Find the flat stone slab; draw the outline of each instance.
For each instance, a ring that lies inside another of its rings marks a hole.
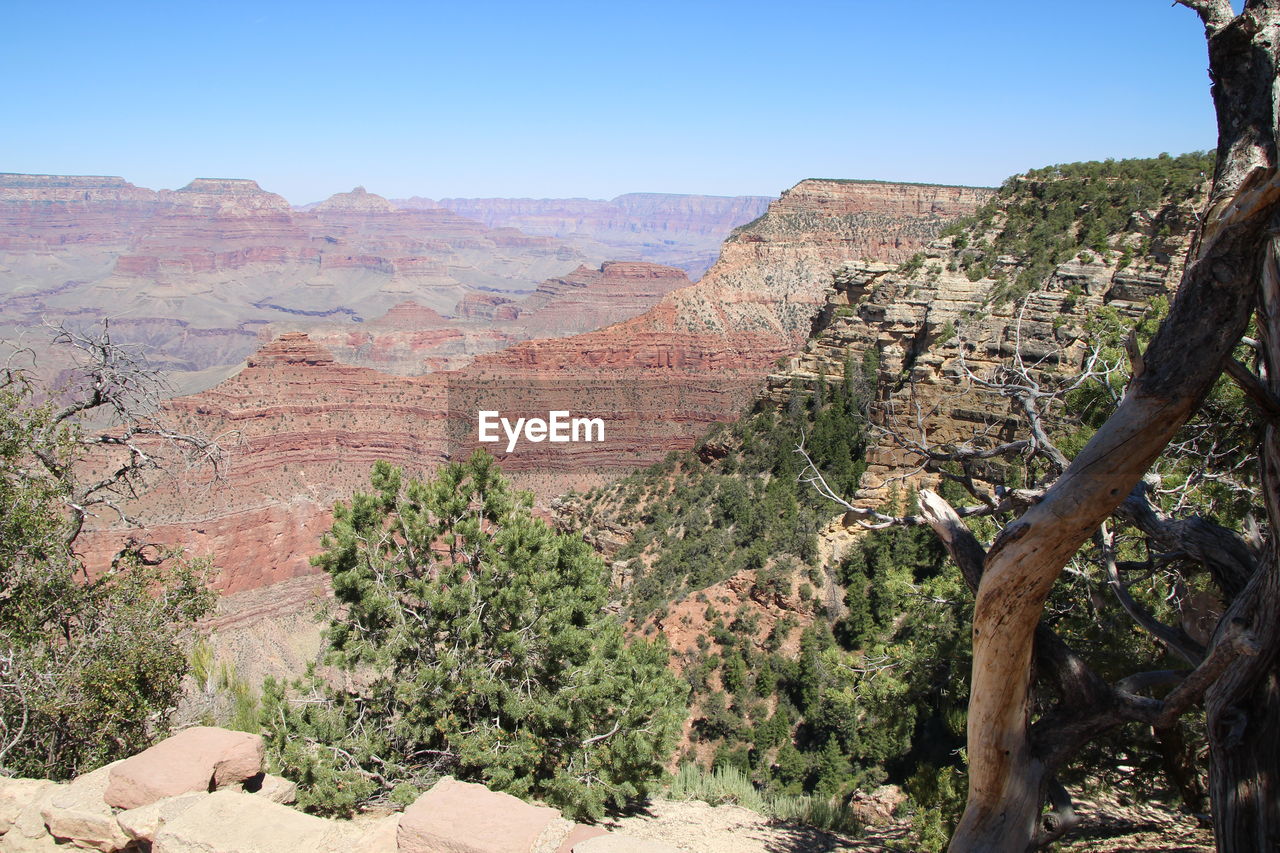
[[[105,795],[106,803],[121,809],[135,809],[165,798],[187,793],[206,792],[241,782],[262,772],[264,745],[259,735],[201,726],[185,730],[114,766]]]
[[[152,843],[152,853],[312,853],[320,848],[334,830],[335,822],[308,815],[254,794],[224,789],[206,796],[161,827]]]
[[[334,827],[321,843],[317,853],[398,853],[397,837],[400,814],[394,814],[374,820],[342,820],[333,822]]]
[[[114,810],[104,799],[104,793],[109,783],[110,774],[120,763],[116,762],[78,777],[56,791],[40,811],[49,834],[57,839],[70,841],[77,847],[112,853],[125,847],[131,840],[117,823]]]
[[[559,817],[559,810],[529,804],[511,795],[491,791],[482,785],[457,781],[451,777],[444,777],[431,789],[418,798],[401,816],[397,838],[399,853],[532,853],[543,835]]]
[[[571,853],[578,844],[592,838],[608,835],[609,831],[601,827],[576,824],[561,844],[556,853]]]
[[[686,853],[686,851],[663,842],[646,839],[639,839],[619,834],[612,833],[588,839],[573,847],[573,853]]]
[[[55,783],[47,780],[0,777],[0,836],[4,835],[13,825],[21,813],[43,793],[54,787]]]
[[[203,798],[209,796],[207,793],[194,793],[163,799],[139,808],[121,812],[115,817],[122,830],[132,839],[151,841],[165,824],[184,812]]]
[[[249,791],[272,802],[283,804],[290,804],[296,801],[297,793],[297,784],[287,779],[269,774],[264,774],[256,791]]]

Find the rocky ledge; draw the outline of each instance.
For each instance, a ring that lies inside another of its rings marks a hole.
[[[330,820],[309,815],[288,806],[296,796],[296,784],[263,772],[263,742],[261,736],[209,727],[195,727],[181,732],[136,755],[84,774],[64,785],[45,780],[0,778],[0,850],[4,853],[55,853],[69,849],[166,853],[427,853],[432,850],[465,853],[680,853],[675,847],[564,820],[557,809],[529,803],[479,785],[444,777],[401,813],[359,816],[352,820]]]

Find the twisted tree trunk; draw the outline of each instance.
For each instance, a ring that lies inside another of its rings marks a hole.
[[[1220,140],[1210,206],[1171,312],[1146,351],[1122,403],[1040,502],[1005,528],[989,550],[976,599],[973,630],[974,660],[968,722],[969,792],[967,807],[951,843],[951,851],[1023,851],[1033,846],[1052,771],[1031,740],[1033,640],[1047,594],[1067,561],[1124,499],[1211,388],[1248,323],[1263,268],[1263,251],[1280,199],[1275,160],[1277,46],[1280,42],[1280,0],[1249,0],[1237,17],[1226,0],[1179,0],[1196,11],[1205,22]],[[1240,686],[1229,694],[1252,702],[1268,698],[1248,663],[1232,666],[1241,673]],[[1243,618],[1258,618],[1272,605],[1268,583],[1249,584],[1257,608],[1240,607]],[[1228,771],[1250,772],[1239,755]]]
[[[1237,659],[1206,693],[1206,715],[1210,748],[1210,788],[1216,843],[1220,851],[1280,851],[1280,558],[1275,537],[1280,528],[1280,425],[1271,418],[1264,431],[1260,456],[1264,500],[1273,537],[1264,560],[1222,619],[1235,618],[1251,625],[1260,654]],[[1262,277],[1258,305],[1259,335],[1262,342],[1263,381],[1273,398],[1280,397],[1280,238],[1272,238]]]

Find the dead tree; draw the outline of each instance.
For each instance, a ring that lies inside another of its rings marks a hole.
[[[1131,352],[1133,376],[1115,411],[1074,459],[1056,456],[1042,431],[1001,448],[945,448],[957,460],[996,450],[1040,450],[1060,472],[1042,493],[983,495],[980,505],[956,510],[932,492],[923,492],[919,519],[934,528],[976,593],[973,633],[974,657],[968,721],[969,792],[966,808],[951,842],[952,851],[1024,851],[1056,837],[1073,817],[1054,773],[1083,743],[1126,721],[1145,721],[1159,730],[1202,698],[1206,708],[1210,749],[1210,792],[1218,847],[1225,852],[1280,849],[1280,560],[1274,538],[1262,549],[1204,519],[1171,519],[1148,501],[1142,477],[1200,405],[1225,367],[1250,396],[1266,428],[1257,456],[1270,531],[1280,531],[1280,270],[1277,259],[1280,189],[1276,158],[1280,0],[1248,0],[1237,16],[1226,0],[1178,0],[1198,13],[1205,25],[1220,137],[1210,200],[1171,311],[1144,353]],[[1199,648],[1155,624],[1124,596],[1130,615],[1191,667],[1161,701],[1138,694],[1157,674],[1141,674],[1109,685],[1040,622],[1046,598],[1067,562],[1094,536],[1105,558],[1110,541],[1103,525],[1114,514],[1201,563],[1212,575],[1228,606],[1207,647]],[[1018,514],[985,549],[960,516],[1012,512]],[[1256,308],[1260,332],[1253,368],[1231,360]],[[1070,699],[1034,717],[1033,688],[1037,675]],[[900,522],[888,516],[871,516],[871,527]]]
[[[180,475],[175,469],[220,459],[216,443],[166,427],[160,416],[161,377],[146,366],[137,350],[118,344],[106,325],[93,334],[58,328],[54,340],[71,348],[75,354],[61,389],[36,380],[17,354],[0,368],[0,397],[5,403],[0,433],[0,631],[0,775],[74,776],[93,763],[135,752],[166,726],[180,692],[185,660],[178,633],[209,610],[212,602],[203,561],[183,559],[171,550],[130,539],[103,572],[92,572],[74,548],[86,521],[105,511],[109,519],[130,522],[127,503],[158,474]]]
[[[1277,49],[1280,44],[1280,0],[1248,0],[1241,15],[1234,15],[1227,0],[1179,0],[1199,14],[1206,27],[1219,137],[1211,202],[1169,315],[1136,366],[1140,367],[1114,413],[1037,503],[1004,528],[983,558],[973,625],[974,659],[968,723],[969,791],[966,809],[951,842],[952,851],[1022,851],[1035,844],[1042,806],[1050,787],[1054,747],[1035,743],[1031,692],[1038,625],[1048,592],[1071,556],[1129,496],[1146,471],[1207,394],[1246,329],[1260,290],[1280,200],[1276,166]],[[1220,693],[1238,710],[1274,692],[1274,633],[1279,631],[1277,573],[1273,555],[1255,571],[1233,603],[1204,660],[1187,682],[1215,684],[1209,698],[1211,741],[1217,753],[1233,746],[1235,751],[1262,734],[1251,727],[1274,731],[1265,712],[1234,726],[1222,718]],[[1228,793],[1221,788],[1257,768],[1245,755],[1226,760],[1214,755],[1212,793],[1219,847],[1223,850],[1269,850],[1280,841],[1279,799],[1274,775]],[[1269,517],[1280,522],[1280,448],[1269,426],[1263,456]],[[1109,694],[1088,681],[1070,685],[1080,705],[1105,716]],[[932,523],[944,538],[962,538],[941,507]],[[1275,740],[1268,760],[1252,744],[1252,761],[1275,760]],[[1268,385],[1280,377],[1267,369]],[[1243,656],[1252,647],[1264,653]]]
[[[140,522],[129,513],[126,505],[144,489],[148,478],[160,473],[176,474],[198,468],[209,469],[217,479],[226,455],[218,440],[174,429],[159,416],[161,401],[169,390],[160,371],[149,366],[140,348],[114,340],[107,320],[98,330],[86,331],[60,324],[48,326],[54,344],[69,350],[72,364],[61,387],[50,389],[52,412],[40,422],[29,449],[34,466],[58,484],[67,518],[63,543],[69,548],[80,535],[87,520],[103,509],[128,526],[139,526]],[[32,383],[28,370],[19,364],[24,350],[16,350],[0,370],[0,388]]]

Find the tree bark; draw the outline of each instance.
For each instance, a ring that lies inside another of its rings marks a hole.
[[[1280,851],[1280,561],[1275,539],[1280,527],[1280,425],[1270,418],[1264,431],[1260,454],[1263,494],[1273,538],[1260,567],[1224,615],[1224,624],[1230,616],[1252,625],[1259,655],[1238,658],[1206,693],[1206,715],[1210,748],[1210,789],[1216,841],[1219,851]],[[1258,304],[1259,336],[1262,342],[1263,379],[1272,395],[1280,390],[1280,238],[1271,238],[1262,277]]]
[[[1033,640],[1047,594],[1071,555],[1119,505],[1208,392],[1247,326],[1263,264],[1260,250],[1280,197],[1275,167],[1276,89],[1276,47],[1280,42],[1280,0],[1249,0],[1240,16],[1230,19],[1226,2],[1187,2],[1206,22],[1214,100],[1220,129],[1211,206],[1171,310],[1143,357],[1143,366],[1116,410],[1037,505],[1006,527],[989,550],[975,605],[973,633],[974,659],[968,721],[969,793],[966,809],[950,845],[951,851],[1023,851],[1033,844],[1047,787],[1046,767],[1033,748],[1030,735]]]

